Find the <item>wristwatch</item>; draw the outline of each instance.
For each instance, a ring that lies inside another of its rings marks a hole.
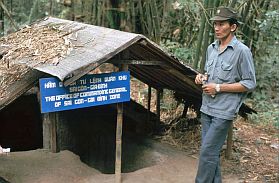
[[[215,89],[217,93],[220,92],[220,84],[216,84]]]

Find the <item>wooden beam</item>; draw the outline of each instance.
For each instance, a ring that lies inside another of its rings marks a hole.
[[[162,61],[155,61],[139,60],[125,60],[119,59],[121,60],[114,59],[112,59],[108,61],[109,63],[116,64],[124,64],[139,65],[152,65],[167,66],[167,63]]]

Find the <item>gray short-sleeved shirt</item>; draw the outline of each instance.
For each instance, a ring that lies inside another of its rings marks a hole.
[[[228,45],[223,52],[219,52],[219,43],[220,42],[216,41],[210,45],[207,50],[205,69],[209,76],[208,83],[212,82],[221,84],[224,83],[234,83],[238,82],[242,84],[248,91],[252,91],[256,86],[256,82],[255,73],[252,55],[250,49],[234,37]],[[215,95],[215,97],[210,96],[203,93],[203,97],[201,109],[201,112],[213,116],[224,119],[231,120],[235,117],[242,103],[246,97],[247,93],[248,92],[238,93],[220,92]]]

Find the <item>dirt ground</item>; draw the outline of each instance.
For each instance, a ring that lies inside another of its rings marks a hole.
[[[12,183],[74,183],[108,183],[115,182],[115,178],[114,174],[103,174],[81,162],[78,156],[69,151],[62,151],[59,153],[51,153],[45,150],[39,149],[35,150],[22,152],[15,152],[0,155],[0,177]],[[152,166],[146,167],[130,173],[123,173],[122,176],[123,183],[183,183],[187,182],[191,183],[194,182],[198,161],[195,156],[191,156],[185,152],[176,149],[168,145],[156,142],[154,142],[144,154],[145,162],[149,159],[156,159],[156,164]],[[226,174],[224,177],[224,183],[237,183],[241,181],[235,176]]]

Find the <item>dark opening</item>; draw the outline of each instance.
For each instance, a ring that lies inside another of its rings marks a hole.
[[[33,150],[38,148],[42,148],[43,144],[42,139],[42,125],[39,104],[37,100],[37,95],[23,95],[17,99],[11,104],[2,110],[0,112],[0,145],[5,148],[11,148],[11,151],[20,151]]]
[[[115,159],[115,146],[116,116],[117,113],[115,105],[107,105],[103,106],[93,107],[62,112],[59,120],[58,129],[58,142],[60,150],[70,150],[76,154],[79,155],[81,160],[88,165],[104,173],[110,174],[114,173]],[[122,146],[122,173],[130,172],[153,165],[159,160],[155,157],[146,159],[151,156],[150,145],[146,139],[147,135],[142,134],[140,135],[135,132],[139,129],[139,124],[135,121],[127,116],[127,112],[125,109],[124,114]],[[143,123],[145,118],[140,119],[138,116],[140,122]]]

